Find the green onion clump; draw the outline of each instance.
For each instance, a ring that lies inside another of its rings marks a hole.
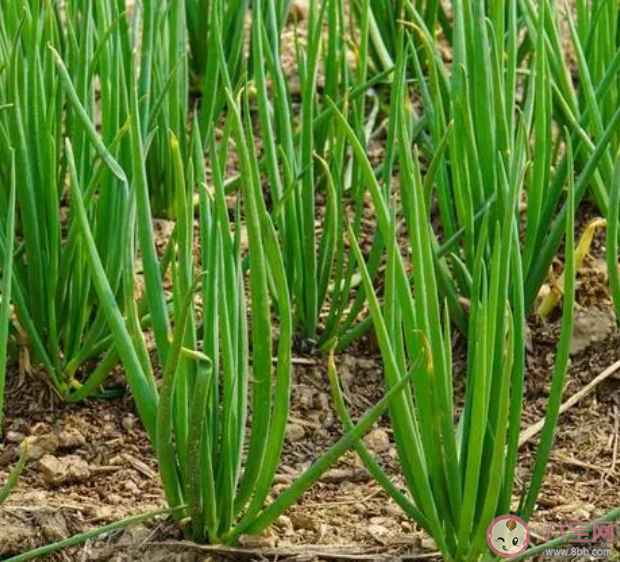
[[[190,141],[192,157],[184,162],[177,137],[170,135],[170,155],[174,164],[177,223],[169,249],[160,260],[155,252],[137,97],[133,95],[132,142],[133,178],[124,280],[127,295],[133,295],[135,272],[130,260],[134,258],[136,237],[142,253],[147,297],[163,379],[158,389],[146,345],[132,302],[126,302],[127,319],[123,318],[104,271],[89,224],[70,143],[66,144],[71,182],[71,195],[78,217],[80,233],[95,287],[144,423],[156,450],[164,489],[170,508],[181,518],[191,517],[188,535],[198,541],[234,543],[242,534],[260,532],[293,503],[349,448],[371,427],[410,380],[404,379],[343,438],[271,505],[265,506],[279,462],[285,437],[291,387],[292,315],[283,261],[274,227],[262,197],[258,160],[255,153],[246,87],[242,111],[229,89],[227,93],[228,115],[219,147],[211,134],[208,141],[213,189],[208,189],[199,127],[195,120]],[[224,174],[229,140],[234,140],[242,171],[241,198],[233,228],[225,195]],[[249,259],[249,302],[245,301],[245,278],[242,258],[240,216],[242,207],[247,225]],[[199,222],[200,258],[194,258],[194,193],[199,199]],[[279,328],[277,345],[272,334],[272,309],[277,309]],[[172,278],[172,295],[169,307],[163,285],[166,274]],[[251,337],[248,341],[248,315],[251,319]]]
[[[120,25],[119,16],[107,2],[90,1],[78,10],[72,2],[62,14],[57,4],[32,0],[18,0],[0,5],[0,212],[3,222],[7,216],[12,173],[17,175],[15,228],[9,233],[18,239],[13,252],[4,223],[2,244],[3,268],[13,260],[12,292],[20,344],[29,347],[34,364],[42,364],[59,394],[68,399],[85,397],[78,371],[101,352],[109,350],[109,331],[99,303],[93,298],[92,281],[85,268],[84,250],[79,241],[73,208],[66,204],[65,178],[67,163],[62,139],[65,132],[71,139],[74,147],[76,166],[95,240],[114,292],[119,294],[122,268],[122,253],[118,251],[123,239],[123,228],[110,229],[110,225],[122,225],[128,212],[127,177],[117,158],[126,138],[127,111],[124,105],[120,71],[123,48],[115,31]],[[109,372],[116,361],[110,351],[100,368]]]
[[[498,515],[510,513],[517,461],[525,372],[525,314],[523,279],[525,257],[520,244],[517,220],[527,164],[525,146],[514,156],[516,169],[499,177],[504,197],[501,219],[493,220],[490,212],[484,215],[472,263],[465,399],[462,409],[455,407],[451,327],[448,301],[443,301],[433,259],[435,244],[417,146],[412,147],[413,112],[400,77],[405,66],[401,63],[396,75],[395,106],[400,107],[395,127],[401,168],[401,203],[385,202],[364,151],[355,150],[366,171],[366,180],[376,206],[378,224],[388,244],[383,306],[379,302],[357,240],[350,230],[350,243],[360,269],[383,361],[387,389],[412,376],[414,390],[399,395],[390,408],[390,417],[408,496],[393,486],[361,441],[356,448],[363,462],[403,510],[434,538],[445,560],[474,561],[484,552],[488,525]],[[549,458],[566,373],[573,322],[575,277],[574,256],[574,177],[569,174],[567,186],[566,265],[562,330],[544,427],[529,485],[523,489],[517,513],[527,521],[531,516]],[[406,224],[413,277],[411,285],[406,274],[410,265],[399,249],[396,228],[401,218]],[[332,364],[330,374],[337,409],[346,429],[351,424]],[[567,162],[573,163],[572,148],[567,134]]]
[[[293,300],[295,324],[301,326],[304,338],[316,338],[324,305],[329,301],[331,314],[325,321],[325,334],[334,333],[348,301],[351,274],[344,260],[344,239],[341,218],[344,208],[344,199],[346,170],[343,138],[341,133],[331,128],[329,116],[317,93],[317,78],[320,68],[325,69],[325,88],[336,100],[344,97],[349,81],[349,69],[346,62],[347,50],[344,40],[345,18],[342,0],[328,0],[318,9],[316,1],[310,4],[306,42],[303,46],[297,35],[295,41],[297,69],[300,77],[301,106],[298,110],[282,64],[280,36],[271,36],[268,31],[277,24],[276,15],[269,2],[258,1],[253,4],[255,13],[265,13],[266,17],[253,17],[251,33],[251,71],[253,75],[259,121],[259,132],[264,152],[261,164],[268,180],[272,216],[281,242],[287,284]],[[317,232],[317,200],[319,190],[326,201],[322,232]],[[365,74],[365,58],[360,58],[359,76],[363,79]],[[327,44],[322,50],[324,26],[329,29]],[[298,112],[301,120],[299,131],[294,124]],[[361,108],[363,97],[358,95],[354,103]],[[269,93],[270,85],[275,95]]]
[[[435,264],[442,293],[448,300],[452,316],[462,329],[466,329],[465,320],[459,306],[459,296],[469,300],[476,253],[484,217],[488,215],[491,226],[502,219],[506,203],[504,176],[514,181],[514,174],[523,174],[525,186],[522,204],[525,229],[523,240],[525,303],[527,312],[532,309],[563,238],[569,211],[564,187],[569,175],[575,176],[575,205],[589,192],[606,212],[617,126],[620,121],[620,112],[615,111],[602,126],[599,106],[593,102],[585,110],[577,101],[558,40],[558,13],[545,1],[539,9],[522,12],[518,0],[502,0],[487,8],[485,2],[453,2],[453,59],[450,67],[443,61],[433,36],[420,15],[414,12],[414,20],[405,24],[415,34],[405,38],[399,54],[417,79],[423,102],[422,112],[412,114],[420,151],[430,163],[424,180],[426,204],[436,201],[441,221],[443,243],[434,243]],[[605,68],[607,79],[601,81],[598,96],[603,100],[617,79],[618,69],[615,63]],[[601,126],[591,131],[579,125],[582,113],[599,122]],[[570,131],[575,157],[572,165],[568,160],[564,127]],[[585,76],[582,82],[584,93],[593,90],[592,84]],[[526,22],[527,39],[522,39],[521,16]],[[574,47],[579,50],[580,42],[574,33]],[[492,244],[488,244],[484,254],[488,258]],[[496,232],[492,227],[489,233],[494,240]]]

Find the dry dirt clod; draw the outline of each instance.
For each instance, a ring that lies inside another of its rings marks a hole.
[[[371,475],[365,467],[352,467],[354,468],[340,469],[331,469],[325,472],[325,474],[321,477],[321,481],[326,483],[345,484],[350,484],[371,481]]]
[[[287,440],[292,443],[301,441],[305,436],[305,432],[304,428],[300,425],[294,424],[289,424],[287,427],[286,434]]]
[[[155,479],[157,477],[157,473],[150,469],[148,465],[139,459],[127,453],[122,453],[121,457],[133,468],[147,478],[151,479]]]
[[[84,436],[81,432],[76,429],[67,429],[61,431],[58,435],[58,439],[59,447],[66,449],[71,449],[86,445],[86,440]]]
[[[136,483],[132,480],[128,480],[125,484],[124,487],[127,492],[133,495],[139,495],[140,493],[140,489]]]
[[[380,516],[374,516],[376,517],[371,517],[369,521],[371,525],[379,525],[387,527],[391,526],[393,523],[392,519],[388,517]]]
[[[388,504],[381,509],[381,513],[388,518],[395,519],[401,519],[404,515],[403,511],[399,508],[393,505]]]
[[[123,498],[119,495],[115,493],[111,493],[106,496],[107,501],[112,505],[119,505],[123,504]]]
[[[376,453],[381,453],[386,451],[390,449],[390,444],[389,437],[386,431],[382,429],[375,429],[368,434],[364,440],[368,448],[372,451]]]
[[[325,412],[329,412],[330,410],[330,398],[328,394],[326,393],[319,393],[318,398],[318,406],[321,411]]]
[[[8,431],[6,435],[6,439],[8,442],[18,444],[22,442],[26,437],[25,435],[19,432],[12,431]]]
[[[265,532],[264,534],[256,536],[242,535],[239,540],[239,544],[244,547],[252,549],[260,549],[273,548],[276,544],[276,540],[274,536],[269,532]]]
[[[295,513],[290,515],[290,520],[295,530],[300,530],[300,529],[312,531],[318,531],[318,526],[314,519],[310,515],[306,513]]]
[[[0,528],[2,531],[0,534],[0,551],[3,556],[20,553],[30,549],[37,545],[37,538],[38,532],[36,528],[28,522],[16,517],[6,514],[0,513]]]
[[[609,337],[615,328],[615,321],[609,309],[601,309],[594,307],[576,311],[574,323],[574,328],[570,351],[572,355],[576,355],[584,351],[594,344],[602,342]]]
[[[78,456],[71,455],[66,457],[58,458],[52,455],[45,455],[39,462],[38,469],[46,483],[56,486],[70,482],[76,482],[83,481],[89,478],[91,474],[90,468],[87,462]]]
[[[293,524],[291,520],[288,516],[282,515],[275,521],[275,526],[280,529],[283,530],[285,535],[290,535],[294,533],[294,528]]]
[[[379,542],[384,542],[380,539],[382,539],[390,534],[390,532],[385,526],[376,524],[369,524],[367,529],[370,536]]]
[[[42,435],[39,435],[27,437],[25,441],[28,443],[28,459],[31,461],[36,461],[41,459],[45,456],[54,454],[57,450],[59,446],[58,436],[52,434],[46,434]]]
[[[314,403],[315,391],[307,385],[299,385],[296,391],[300,407],[308,410],[314,408]]]
[[[65,519],[60,512],[47,512],[49,513],[44,513],[37,517],[37,522],[40,529],[46,540],[52,542],[62,541],[70,536],[70,532]]]

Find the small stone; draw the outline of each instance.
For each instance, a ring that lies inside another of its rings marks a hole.
[[[87,462],[80,457],[72,455],[60,458],[50,455],[45,455],[39,462],[38,467],[41,474],[46,483],[56,486],[70,482],[76,482],[83,481],[89,478],[91,474],[90,468]]]
[[[387,505],[382,507],[381,511],[384,516],[391,518],[397,518],[399,519],[403,517],[403,511],[399,508],[393,505]]]
[[[69,449],[75,448],[86,445],[86,440],[84,436],[76,429],[67,429],[62,431],[58,435],[58,440],[60,448],[64,448]]]
[[[300,441],[305,437],[305,432],[304,428],[300,425],[294,424],[288,424],[286,432],[287,440],[292,443]]]
[[[390,449],[390,444],[389,437],[386,431],[382,429],[375,429],[368,434],[365,438],[364,441],[370,450],[376,453],[381,453],[386,451]]]
[[[290,516],[291,523],[296,531],[302,529],[312,531],[318,530],[317,524],[314,520],[309,514],[305,513],[295,513]]]
[[[376,524],[370,524],[367,528],[370,535],[374,538],[384,537],[384,536],[389,534],[389,530],[385,526]]]
[[[370,524],[373,525],[389,526],[392,522],[389,518],[385,517],[371,517],[369,521]]]
[[[124,417],[121,423],[122,426],[125,431],[130,432],[134,429],[136,422],[136,420],[134,416],[129,415]]]
[[[25,435],[19,432],[12,431],[8,431],[6,435],[6,440],[11,443],[15,443],[18,444],[22,442],[26,437]]]
[[[125,484],[124,486],[126,491],[130,493],[135,495],[140,493],[140,490],[136,483],[132,480],[128,480]]]
[[[58,437],[53,434],[43,434],[45,435],[29,436],[24,441],[28,447],[28,459],[32,461],[36,461],[41,459],[45,456],[54,454],[57,450],[59,446]]]

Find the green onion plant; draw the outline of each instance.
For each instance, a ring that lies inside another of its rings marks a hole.
[[[118,4],[92,0],[79,6],[71,3],[62,14],[57,3],[33,0],[0,3],[0,208],[3,224],[2,255],[6,272],[8,241],[7,220],[13,160],[17,177],[14,262],[12,274],[12,293],[20,343],[30,349],[34,364],[42,364],[59,394],[64,397],[83,398],[80,369],[110,347],[104,342],[109,333],[102,312],[93,296],[91,279],[84,266],[85,260],[83,248],[79,242],[72,208],[66,204],[65,174],[67,169],[62,137],[65,130],[73,142],[77,169],[96,243],[115,292],[120,290],[122,254],[118,249],[122,242],[122,229],[109,228],[124,223],[128,204],[125,174],[117,158],[127,139],[127,113],[122,90],[121,62],[128,55],[116,30],[121,26]],[[115,361],[111,352],[101,367],[109,372]],[[98,197],[93,196],[95,188],[101,188]]]
[[[208,137],[212,184],[208,184],[199,120],[194,119],[186,159],[176,134],[169,132],[169,147],[173,170],[176,224],[171,242],[161,258],[155,250],[145,139],[141,119],[138,83],[131,84],[130,115],[131,167],[128,217],[124,225],[123,312],[106,273],[90,223],[71,142],[65,141],[73,208],[93,285],[100,302],[142,419],[158,456],[163,486],[170,507],[180,519],[191,518],[187,534],[197,541],[234,542],[244,533],[258,532],[270,524],[331,466],[378,419],[393,397],[404,389],[408,379],[376,405],[364,419],[273,504],[266,506],[284,442],[292,380],[291,361],[293,322],[284,263],[275,230],[262,195],[259,160],[255,154],[247,87],[243,88],[243,111],[227,88],[227,118],[219,146],[212,133]],[[147,306],[162,377],[158,387],[134,301],[137,248],[141,253]],[[229,142],[234,141],[242,176],[234,223],[230,221],[224,181]],[[249,299],[246,303],[240,220],[242,211],[247,226],[249,266]],[[193,199],[198,198],[199,256],[194,255],[195,224]],[[275,310],[279,321],[277,344],[271,329]],[[219,67],[224,84],[231,84],[226,64]],[[165,279],[171,281],[171,296],[164,289]]]
[[[549,458],[565,380],[573,322],[575,277],[573,205],[574,199],[573,175],[568,175],[565,284],[562,330],[545,418],[545,424],[529,482],[520,492],[514,491],[525,374],[525,313],[523,277],[525,257],[519,238],[518,218],[527,162],[523,146],[498,179],[504,198],[495,202],[497,214],[502,200],[501,219],[487,211],[482,220],[472,262],[465,400],[461,409],[455,406],[451,327],[448,303],[442,298],[433,257],[436,251],[434,233],[428,218],[428,199],[416,145],[412,150],[413,114],[397,72],[396,79],[401,88],[394,94],[401,101],[396,130],[402,199],[400,205],[385,201],[371,166],[362,150],[355,151],[366,172],[364,177],[376,207],[377,222],[388,244],[383,305],[379,301],[355,235],[349,230],[351,248],[359,266],[383,360],[386,386],[388,390],[408,375],[413,377],[413,390],[396,397],[389,411],[402,473],[407,486],[407,494],[393,487],[362,442],[357,442],[357,450],[364,463],[403,510],[433,537],[445,560],[477,560],[486,549],[486,531],[494,517],[514,511],[527,521],[532,514]],[[333,364],[330,375],[337,410],[345,428],[352,426]],[[396,234],[401,219],[406,225],[409,258],[402,255]],[[566,135],[568,164],[572,163],[571,139]],[[426,349],[430,360],[420,363],[415,359]],[[522,125],[519,134],[521,144],[524,138]],[[411,284],[406,272],[413,269]],[[521,500],[513,502],[514,492]]]
[[[423,102],[422,112],[415,116],[414,137],[421,133],[420,152],[430,163],[426,180],[428,200],[436,204],[441,216],[441,232],[435,252],[442,294],[448,298],[452,316],[463,329],[466,323],[458,308],[457,295],[468,299],[473,255],[484,214],[497,208],[492,203],[501,195],[498,180],[516,146],[518,126],[524,124],[532,161],[527,172],[525,209],[527,234],[524,244],[524,274],[526,310],[532,310],[563,238],[568,213],[563,189],[568,173],[563,136],[556,131],[570,130],[575,153],[576,190],[575,199],[577,206],[588,194],[595,201],[602,215],[607,216],[613,165],[619,142],[617,131],[620,115],[617,106],[620,53],[618,46],[618,7],[612,2],[582,0],[576,7],[576,18],[565,7],[549,1],[513,0],[464,2],[453,0],[448,24],[441,9],[432,9],[406,0],[391,13],[382,7],[373,12],[386,17],[381,26],[392,31],[379,34],[393,42],[387,50],[395,62],[404,47],[408,61],[404,79],[413,78]],[[414,31],[400,47],[399,17]],[[452,46],[452,59],[448,65],[441,53],[442,44]],[[437,25],[443,25],[443,37],[437,35]],[[358,1],[361,15],[366,13]],[[390,118],[396,119],[392,107]],[[576,70],[577,83],[571,69]]]
[[[226,103],[224,91],[229,85],[223,81],[219,66],[225,64],[230,81],[236,85],[247,68],[245,50],[248,42],[247,23],[248,17],[264,26],[268,44],[273,49],[277,48],[288,11],[289,1],[256,6],[250,11],[250,0],[166,0],[159,2],[147,0],[133,19],[134,27],[140,29],[140,14],[142,18],[143,39],[141,45],[139,72],[140,76],[140,102],[143,131],[154,135],[149,145],[147,171],[151,191],[152,209],[156,215],[173,217],[175,205],[173,167],[167,141],[167,132],[171,130],[178,137],[183,157],[186,157],[185,131],[189,105],[194,101],[200,108],[200,123],[202,139],[206,140],[220,118]],[[249,58],[256,58],[252,52]]]
[[[542,8],[527,0],[520,0],[519,6],[524,22],[526,34],[518,56],[523,56],[532,51],[544,51],[551,93],[554,121],[558,127],[570,130],[575,152],[575,166],[579,173],[575,201],[577,206],[588,194],[596,204],[603,217],[607,217],[611,185],[613,181],[615,157],[619,147],[618,126],[618,79],[620,68],[620,56],[618,28],[618,6],[613,3],[595,0],[591,2],[579,1],[576,6],[576,21],[568,7],[551,2],[541,3]],[[557,170],[550,182],[550,187],[540,215],[541,223],[552,225],[538,233],[532,252],[541,257],[530,265],[526,278],[526,303],[529,308],[535,300],[539,287],[548,273],[551,262],[559,247],[567,215],[565,205],[557,207],[561,194],[561,184],[567,173],[565,156],[556,163]],[[566,35],[562,28],[568,29],[568,39],[563,39]],[[551,153],[557,155],[557,147]]]
[[[186,17],[186,2],[179,0],[168,0],[155,2],[149,0],[143,4],[144,21],[141,28],[143,35],[141,46],[139,72],[140,113],[142,133],[150,136],[149,144],[144,150],[147,155],[147,170],[153,214],[174,218],[175,198],[174,166],[169,148],[168,135],[171,130],[179,139],[181,152],[186,153],[185,133],[189,99],[189,74],[186,47],[188,32]]]
[[[333,109],[329,100],[336,100],[338,109],[349,116],[359,142],[366,147],[376,126],[381,101],[374,87],[390,76],[393,68],[369,79],[368,66],[371,31],[370,20],[365,18],[359,32],[359,43],[355,51],[356,64],[352,66],[348,58],[350,50],[345,37],[350,30],[342,0],[329,0],[321,4],[312,0],[307,22],[307,37],[304,44],[296,35],[296,60],[300,83],[300,106],[299,111],[282,65],[280,40],[270,40],[268,29],[276,24],[274,11],[268,11],[272,20],[253,18],[251,69],[259,119],[258,128],[264,154],[259,166],[269,182],[265,194],[282,247],[287,282],[294,305],[294,324],[301,327],[302,338],[315,341],[325,351],[334,339],[350,330],[364,304],[364,292],[362,288],[352,304],[350,297],[356,283],[355,263],[346,257],[344,232],[340,218],[349,208],[355,214],[354,231],[361,234],[365,199],[359,164],[348,155],[348,144],[342,130],[332,118]],[[379,268],[384,247],[379,234],[373,241],[371,270],[374,274]],[[269,3],[258,0],[255,4],[256,12],[264,12]],[[323,95],[318,94],[317,79],[324,77]],[[300,122],[297,128],[295,119],[298,113]]]
[[[546,45],[552,43],[543,24],[555,16],[546,2],[542,3],[533,29],[537,43],[531,54],[522,59],[519,47],[519,1],[506,0],[487,7],[485,2],[453,1],[453,59],[450,69],[443,60],[432,33],[426,26],[422,16],[414,10],[413,21],[404,24],[414,34],[401,34],[398,66],[402,67],[400,83],[413,71],[423,102],[423,111],[409,115],[420,152],[429,163],[424,178],[426,208],[435,204],[441,218],[441,230],[436,232],[433,241],[435,266],[440,289],[457,324],[466,329],[462,308],[463,298],[469,302],[476,254],[485,215],[492,225],[501,220],[506,206],[506,192],[502,185],[504,175],[523,174],[525,186],[522,204],[525,229],[523,242],[525,302],[526,310],[531,311],[562,240],[569,212],[565,186],[569,175],[575,175],[575,203],[579,204],[588,190],[603,201],[608,197],[602,185],[620,118],[620,111],[616,111],[595,136],[579,125],[579,119],[559,122],[554,119],[554,107],[566,105],[559,93],[556,52]],[[569,166],[564,135],[557,133],[566,126],[570,131],[575,153],[574,163]],[[496,231],[491,228],[484,255],[489,258]],[[610,67],[610,82],[618,72]],[[399,120],[392,107],[391,120]]]

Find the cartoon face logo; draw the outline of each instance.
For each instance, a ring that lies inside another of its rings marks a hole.
[[[506,515],[495,518],[489,526],[487,532],[487,541],[489,546],[492,551],[502,557],[508,558],[516,556],[524,552],[529,543],[530,537],[529,529],[526,523],[518,517],[513,515]]]

